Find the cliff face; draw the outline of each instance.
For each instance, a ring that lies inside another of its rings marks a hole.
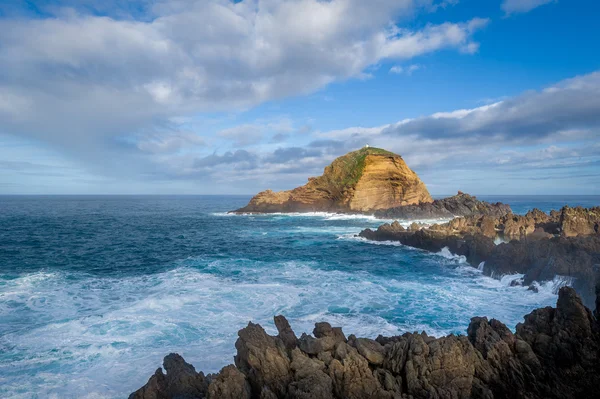
[[[247,206],[234,212],[238,213],[306,212],[317,211],[344,212],[367,212],[407,205],[432,202],[433,201],[425,185],[414,172],[410,169],[399,155],[376,148],[363,148],[338,158],[326,167],[322,176],[310,179],[306,185],[288,191],[276,192],[269,190],[260,193],[253,197]]]
[[[500,321],[483,317],[472,318],[466,335],[435,338],[423,333],[406,333],[401,336],[379,337],[375,340],[345,335],[340,327],[333,327],[328,323],[316,323],[312,336],[305,334],[298,338],[283,315],[275,317],[275,324],[279,332],[277,336],[269,336],[260,325],[251,323],[239,332],[236,347],[235,365],[226,366],[218,374],[205,376],[174,353],[164,359],[166,374],[159,368],[144,387],[130,395],[130,399],[260,399],[338,399],[398,399],[519,398],[523,399],[552,398],[597,398],[600,384],[600,324],[571,288],[564,287],[560,290],[556,308],[548,307],[535,310],[524,318],[524,322],[517,325],[514,334]]]

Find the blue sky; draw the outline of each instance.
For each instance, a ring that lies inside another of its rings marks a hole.
[[[0,194],[250,194],[267,188],[288,189],[304,183],[336,157],[368,143],[400,153],[435,194],[450,194],[460,190],[476,194],[600,194],[600,31],[595,16],[600,15],[600,5],[590,1],[542,0],[382,0],[367,2],[356,0],[248,0],[232,2],[227,0],[96,0],[32,1],[0,0],[0,129]]]

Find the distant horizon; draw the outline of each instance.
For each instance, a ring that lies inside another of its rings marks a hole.
[[[67,197],[71,196],[90,197],[106,197],[110,196],[121,197],[134,197],[138,196],[159,197],[229,197],[252,197],[258,193],[246,194],[164,194],[150,193],[128,194],[115,193],[97,194],[69,193],[44,194],[40,193],[36,194],[16,194],[0,194],[0,197],[42,197],[46,196],[59,197],[63,196]],[[600,197],[600,194],[476,194],[464,192],[467,194],[477,197]],[[451,197],[457,194],[438,194],[432,193],[431,196],[435,199]]]

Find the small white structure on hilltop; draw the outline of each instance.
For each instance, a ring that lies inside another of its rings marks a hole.
[[[364,148],[369,148],[369,146],[367,143]]]

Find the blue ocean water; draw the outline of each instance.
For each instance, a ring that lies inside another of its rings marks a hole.
[[[250,197],[228,196],[23,197],[0,197],[0,398],[122,398],[145,382],[169,352],[178,352],[202,371],[214,372],[233,361],[237,331],[252,319],[274,334],[272,315],[285,314],[296,332],[311,332],[314,322],[324,320],[343,327],[345,332],[370,337],[425,330],[434,335],[465,332],[471,316],[497,317],[512,328],[533,308],[555,304],[555,290],[562,280],[546,283],[538,294],[481,275],[479,271],[447,253],[433,254],[388,243],[372,243],[354,237],[362,228],[379,226],[383,221],[372,217],[325,214],[227,215],[226,211],[245,205]],[[481,197],[485,200],[508,202],[518,214],[536,207],[546,211],[568,205],[599,206],[600,197]]]

